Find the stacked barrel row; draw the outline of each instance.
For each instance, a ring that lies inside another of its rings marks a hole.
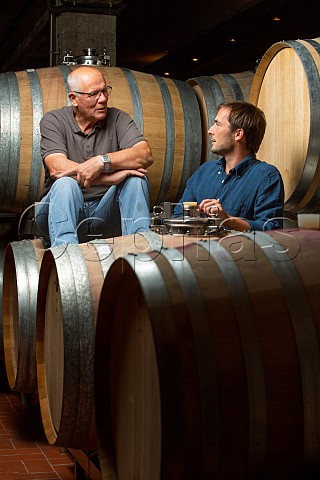
[[[186,181],[206,157],[202,152],[202,140],[203,136],[198,92],[191,87],[189,83],[134,71],[124,68],[98,67],[114,88],[107,104],[128,112],[134,119],[138,127],[150,144],[155,161],[149,173],[152,190],[151,205],[157,205],[164,201],[178,201],[185,187]],[[43,181],[43,171],[40,153],[40,139],[39,122],[45,112],[68,105],[67,86],[67,75],[74,67],[61,66],[0,75],[0,101],[2,124],[0,146],[0,166],[2,174],[0,180],[0,211],[20,212],[39,199]],[[210,112],[210,123],[214,117],[217,104],[224,100],[248,98],[253,75],[249,71],[246,76],[238,75],[222,75],[199,79],[199,85],[203,86]]]
[[[10,386],[14,390],[38,393],[43,426],[49,443],[73,449],[93,449],[98,446],[103,478],[148,480],[225,478],[312,479],[320,472],[320,282],[319,231],[301,229],[229,235],[208,240],[149,233],[44,250],[38,241],[12,242],[7,249],[4,262],[3,318],[5,358]]]
[[[320,260],[316,253],[319,247],[320,232],[300,231],[293,232],[228,236],[218,241],[197,242],[186,246],[136,257],[128,256],[112,265],[104,282],[99,303],[96,332],[95,371],[95,409],[100,458],[105,480],[115,471],[118,479],[135,478],[157,480],[161,479],[255,478],[272,480],[318,478],[320,470],[320,341],[320,313],[319,286]]]
[[[207,129],[213,124],[219,102],[234,100],[248,100],[263,109],[267,119],[267,131],[257,157],[278,167],[284,180],[286,197],[285,209],[293,213],[302,212],[320,212],[319,178],[320,128],[318,118],[320,91],[320,39],[279,42],[272,45],[262,58],[256,71],[191,78],[185,82],[129,70],[125,68],[98,67],[113,86],[113,92],[108,104],[123,109],[133,116],[140,130],[150,143],[155,161],[149,172],[152,190],[151,205],[167,201],[178,201],[189,177],[202,162],[216,158],[211,152]],[[0,212],[20,212],[39,199],[43,178],[40,145],[39,121],[45,112],[68,104],[66,79],[69,72],[78,66],[69,67],[62,65],[57,67],[0,74],[1,137],[0,142],[0,164],[2,175],[0,181]]]

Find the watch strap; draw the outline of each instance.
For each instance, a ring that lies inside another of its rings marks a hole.
[[[103,155],[101,155],[101,159],[104,164],[104,171],[107,172],[111,170],[111,159],[109,155],[105,154]]]

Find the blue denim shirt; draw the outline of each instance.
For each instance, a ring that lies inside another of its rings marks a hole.
[[[224,158],[204,163],[189,179],[182,197],[179,203],[175,208],[172,217],[182,216],[182,202],[189,201],[195,201],[199,204],[204,199],[218,199],[226,212],[232,216],[239,217],[246,219],[250,225],[250,230],[268,230],[282,228],[282,224],[284,197],[284,187],[280,173],[276,167],[272,165],[257,159],[254,154],[250,154],[226,175],[225,170],[226,163]]]

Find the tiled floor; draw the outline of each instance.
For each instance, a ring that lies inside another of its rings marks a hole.
[[[74,480],[75,476],[74,462],[70,454],[62,452],[58,447],[50,446],[47,441],[43,430],[39,407],[35,401],[29,398],[26,406],[22,404],[20,393],[11,392],[1,374],[0,393],[0,480]]]

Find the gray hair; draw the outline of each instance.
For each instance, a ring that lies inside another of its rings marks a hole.
[[[67,78],[67,83],[69,92],[72,92],[77,91],[80,89],[79,82],[79,76],[74,74],[74,71],[70,72]]]

